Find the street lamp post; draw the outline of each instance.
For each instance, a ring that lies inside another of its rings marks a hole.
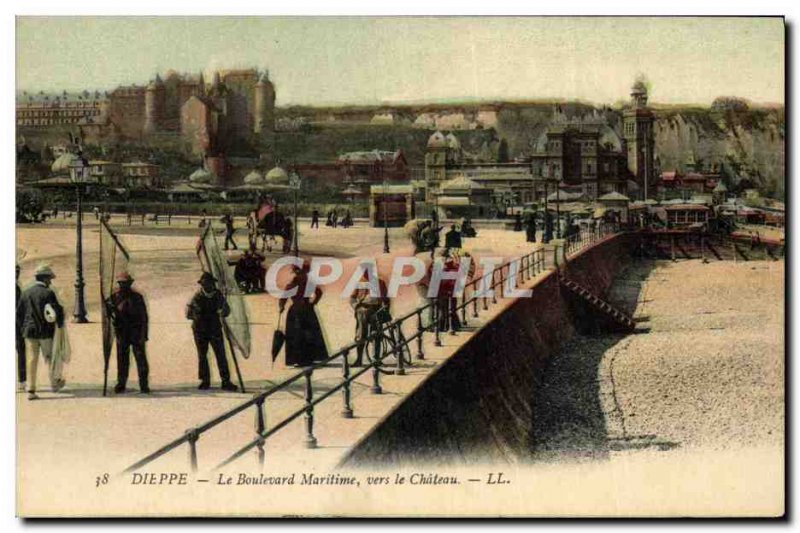
[[[383,183],[383,192],[382,205],[384,228],[384,253],[390,253],[389,240],[388,224],[387,195],[387,182],[384,178]]]
[[[298,193],[300,188],[301,180],[300,176],[295,171],[290,176],[290,186],[294,191],[294,219],[293,252],[295,257],[299,257],[298,232]]]
[[[76,209],[77,213],[76,226],[76,275],[74,287],[75,289],[75,304],[73,318],[73,323],[87,323],[88,321],[85,303],[84,290],[85,286],[83,274],[82,233],[82,201],[83,187],[86,182],[86,175],[89,169],[87,162],[81,156],[77,163],[70,168],[71,179],[76,186]]]
[[[556,209],[557,213],[556,214],[556,238],[561,240],[562,236],[561,228],[560,209],[560,194],[561,182],[556,182],[556,200],[557,204]]]
[[[431,245],[431,260],[433,261],[435,257],[436,241],[438,237],[439,222],[438,209],[438,193],[434,195],[434,209],[432,213],[432,224],[433,234],[432,232],[433,239]]]

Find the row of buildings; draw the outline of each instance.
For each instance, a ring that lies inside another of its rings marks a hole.
[[[222,152],[234,143],[257,136],[269,136],[274,132],[275,114],[275,88],[269,77],[268,70],[248,69],[216,70],[208,83],[203,74],[193,75],[169,71],[163,79],[159,74],[146,84],[121,86],[110,92],[78,95],[23,95],[16,103],[16,123],[18,128],[50,128],[54,126],[72,126],[78,128],[82,138],[97,142],[114,139],[139,140],[155,135],[168,135],[181,137],[194,154]]]
[[[641,80],[632,86],[629,103],[623,110],[621,122],[610,122],[608,115],[595,112],[571,119],[556,105],[550,122],[540,131],[529,152],[509,163],[487,162],[462,148],[457,127],[446,133],[437,130],[427,139],[423,167],[411,167],[402,150],[371,150],[342,153],[332,160],[312,163],[294,162],[284,165],[286,172],[299,174],[308,185],[337,188],[343,197],[352,199],[369,196],[372,186],[385,183],[411,185],[415,197],[448,210],[473,212],[479,215],[543,201],[549,197],[594,200],[615,194],[639,200],[713,191],[722,178],[693,170],[683,175],[673,172],[660,172],[654,152],[653,124],[655,116],[648,104],[647,88]],[[129,136],[182,136],[193,156],[202,161],[202,180],[178,179],[177,184],[185,188],[201,183],[203,188],[232,189],[247,185],[254,186],[259,169],[271,168],[274,164],[259,157],[231,157],[225,153],[235,140],[273,134],[275,90],[266,71],[246,69],[215,71],[209,84],[201,73],[195,76],[170,72],[162,79],[159,74],[146,86],[119,87],[106,96],[96,93],[80,99],[85,115],[70,114],[68,120],[116,129]],[[157,165],[150,162],[93,160],[85,162],[92,180],[110,187],[166,189],[176,186],[176,179],[166,184]],[[60,153],[52,168],[54,179],[77,160],[75,153]],[[57,120],[26,115],[37,107],[18,107],[18,123],[31,120]],[[59,98],[57,108],[51,99],[50,111],[71,109],[73,99]],[[490,121],[493,117],[487,112],[469,118]]]
[[[457,137],[451,132],[446,135],[438,131],[429,137],[425,159],[424,185],[426,201],[453,206],[485,202],[487,197],[497,205],[519,205],[540,201],[556,189],[594,199],[609,193],[616,193],[644,198],[651,197],[656,180],[653,131],[654,113],[648,106],[647,89],[641,80],[632,86],[630,104],[624,109],[621,135],[598,112],[584,117],[568,119],[557,106],[550,123],[539,136],[530,154],[513,163],[505,164],[468,163],[463,160],[463,152]]]

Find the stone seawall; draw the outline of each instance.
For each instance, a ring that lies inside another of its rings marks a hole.
[[[545,363],[576,333],[576,320],[581,320],[561,290],[554,270],[530,282],[534,296],[516,300],[502,313],[478,332],[349,451],[342,463],[349,467],[372,464],[443,462],[464,463],[476,461],[518,461],[530,456],[532,427],[536,409],[532,393]],[[631,259],[633,235],[617,235],[584,250],[568,262],[566,272],[570,278],[603,296],[607,292],[615,276]]]

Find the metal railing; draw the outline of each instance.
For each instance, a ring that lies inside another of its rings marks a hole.
[[[182,435],[125,469],[125,473],[136,471],[184,444],[188,444],[189,464],[194,473],[198,468],[197,443],[203,434],[226,421],[251,408],[256,410],[255,437],[214,468],[219,469],[240,458],[251,450],[256,449],[260,466],[265,465],[265,440],[302,416],[305,422],[305,447],[315,448],[318,442],[314,434],[315,407],[341,391],[342,403],[341,417],[353,418],[352,382],[371,371],[371,393],[381,395],[381,368],[386,358],[395,354],[398,375],[405,374],[403,350],[416,350],[416,359],[424,360],[423,337],[427,332],[433,336],[435,346],[441,346],[441,329],[436,298],[427,303],[386,324],[362,341],[348,344],[326,359],[304,369],[228,411],[198,426],[189,429]],[[467,283],[454,311],[461,313],[461,324],[466,326],[468,309],[472,307],[472,318],[478,318],[480,308],[488,311],[490,303],[496,305],[498,289],[508,282],[515,288],[547,270],[545,249],[541,248],[502,264],[488,273],[479,275]],[[402,328],[405,323],[413,323],[414,334],[402,336],[401,342],[380,353],[376,352],[370,364],[358,370],[352,369],[348,356],[361,344],[365,346],[381,338],[393,328]],[[272,427],[267,428],[266,399],[300,381],[304,384],[303,405],[284,417]],[[332,387],[315,397],[312,377],[316,371],[341,360],[342,379]],[[578,249],[596,242],[607,234],[607,229],[599,228],[594,232],[576,235],[566,240],[563,245],[554,247],[554,263],[557,268],[559,247],[565,255],[575,253]],[[433,322],[425,327],[422,315],[429,312]],[[450,334],[456,334],[452,321],[450,321]]]

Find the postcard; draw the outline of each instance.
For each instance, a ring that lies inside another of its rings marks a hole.
[[[16,23],[16,370],[17,514],[21,517],[782,517],[785,512],[785,21],[777,17],[22,17]]]

